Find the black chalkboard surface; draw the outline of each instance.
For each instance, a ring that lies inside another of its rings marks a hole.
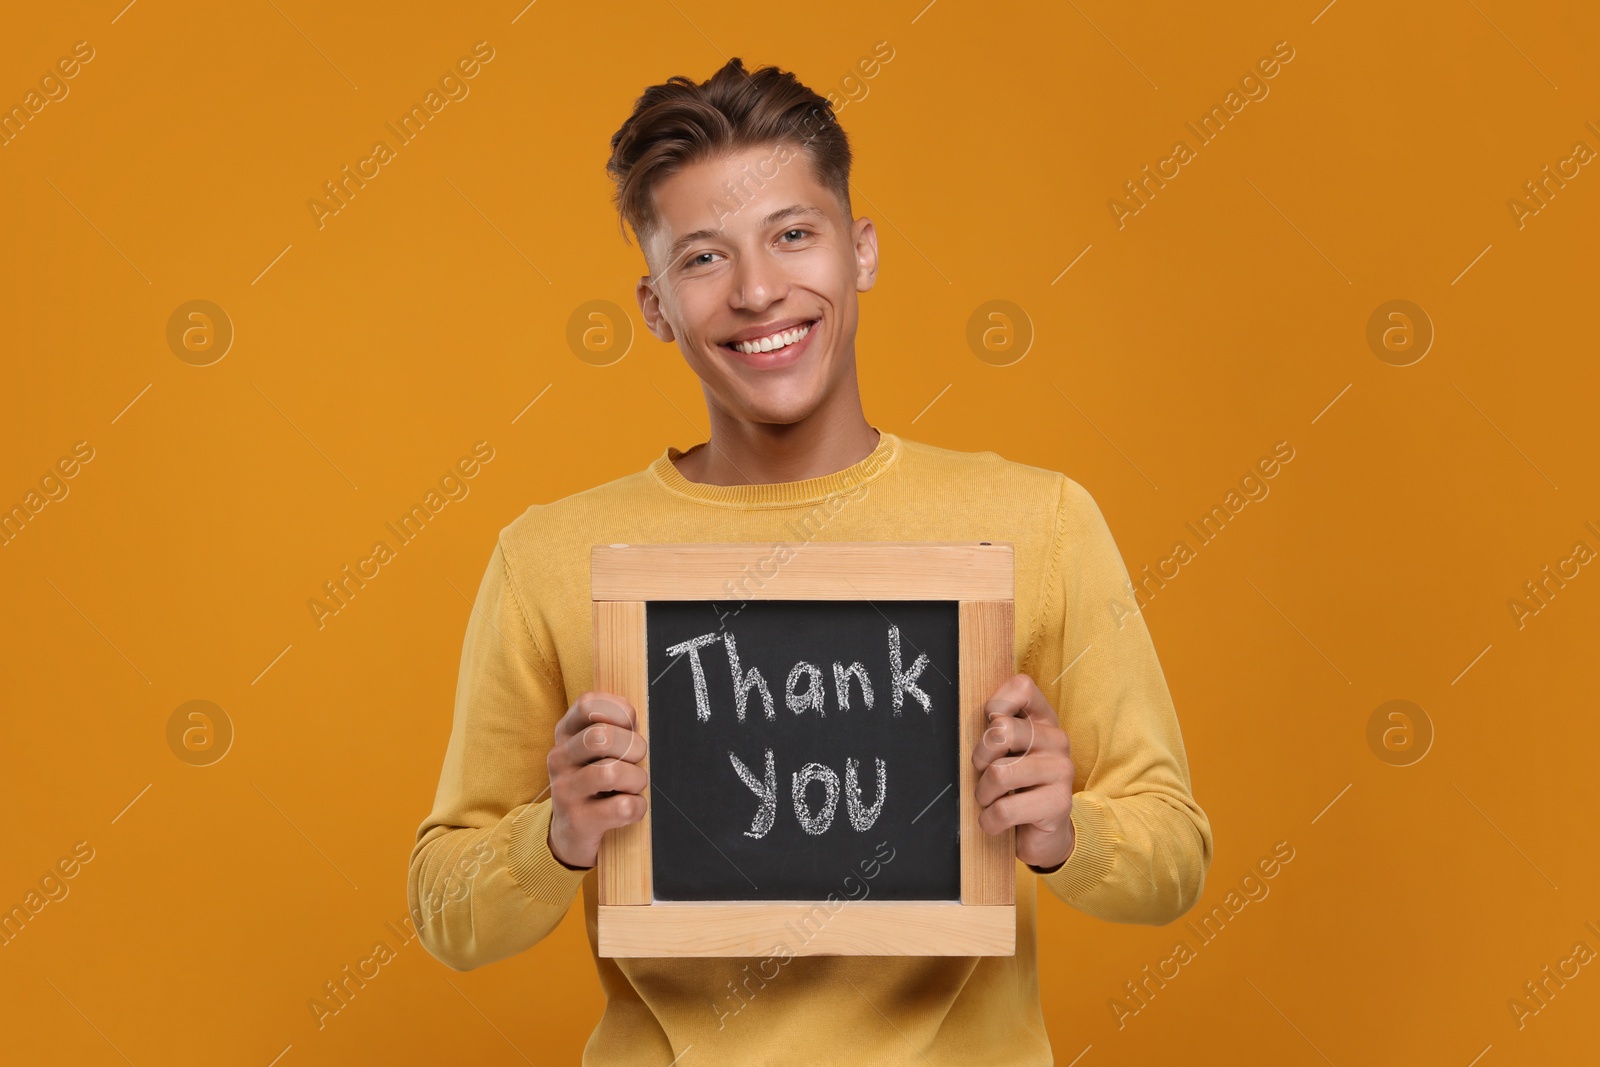
[[[753,600],[745,601],[646,601],[653,897],[661,901],[814,900],[846,895],[845,881],[874,856],[881,864],[871,883],[872,898],[887,900],[961,900],[958,603],[954,601],[878,600]]]

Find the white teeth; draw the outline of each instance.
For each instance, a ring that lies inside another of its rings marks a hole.
[[[797,342],[805,337],[812,326],[808,324],[751,342],[735,342],[731,346],[744,354],[757,354],[770,352]]]

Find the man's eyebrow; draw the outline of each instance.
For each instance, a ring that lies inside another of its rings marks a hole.
[[[767,215],[761,222],[761,227],[766,228],[792,217],[803,216],[813,216],[826,220],[826,214],[814,206],[797,204],[776,210]],[[698,241],[716,238],[722,236],[724,231],[720,229],[701,229],[684,235],[674,242],[668,251],[666,259],[669,264],[675,262],[679,254],[689,245]]]

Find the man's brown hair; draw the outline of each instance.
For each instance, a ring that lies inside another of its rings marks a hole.
[[[614,199],[619,213],[619,228],[626,243],[625,222],[645,245],[658,224],[651,195],[655,184],[691,164],[735,151],[782,142],[797,145],[800,156],[810,163],[818,183],[836,194],[848,220],[852,217],[848,185],[852,157],[848,140],[827,99],[805,86],[791,73],[770,65],[748,73],[739,57],[734,57],[702,84],[680,75],[646,89],[635,103],[633,112],[611,139],[612,153],[606,169],[616,184]],[[728,211],[736,210],[751,186],[761,187],[764,176],[752,172],[728,192]]]

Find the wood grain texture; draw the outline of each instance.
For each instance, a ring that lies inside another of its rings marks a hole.
[[[865,600],[872,599],[954,600],[1007,600],[1013,598],[1013,547],[1008,541],[985,545],[964,542],[812,542],[778,545],[753,543],[592,546],[592,596],[593,600],[742,599]]]
[[[762,957],[780,955],[838,955],[1003,956],[1015,954],[1016,915],[1014,906],[969,906],[955,902],[832,901],[724,903],[720,902],[659,902],[648,908],[599,906],[599,955],[609,957]]]
[[[961,903],[971,905],[1013,904],[1015,889],[1015,829],[1009,828],[997,835],[982,830],[975,793],[978,775],[971,756],[987,725],[983,706],[996,689],[1014,674],[1014,602],[1008,601],[965,601],[960,604],[961,772]]]
[[[629,701],[637,714],[637,729],[648,743],[648,689],[646,675],[646,655],[645,606],[642,602],[600,601],[594,602],[594,689],[613,693]],[[628,826],[610,829],[601,838],[597,876],[601,905],[649,905],[652,900],[652,855],[649,812],[644,818]],[[649,749],[639,765],[649,772]],[[651,802],[648,784],[643,795]]]

